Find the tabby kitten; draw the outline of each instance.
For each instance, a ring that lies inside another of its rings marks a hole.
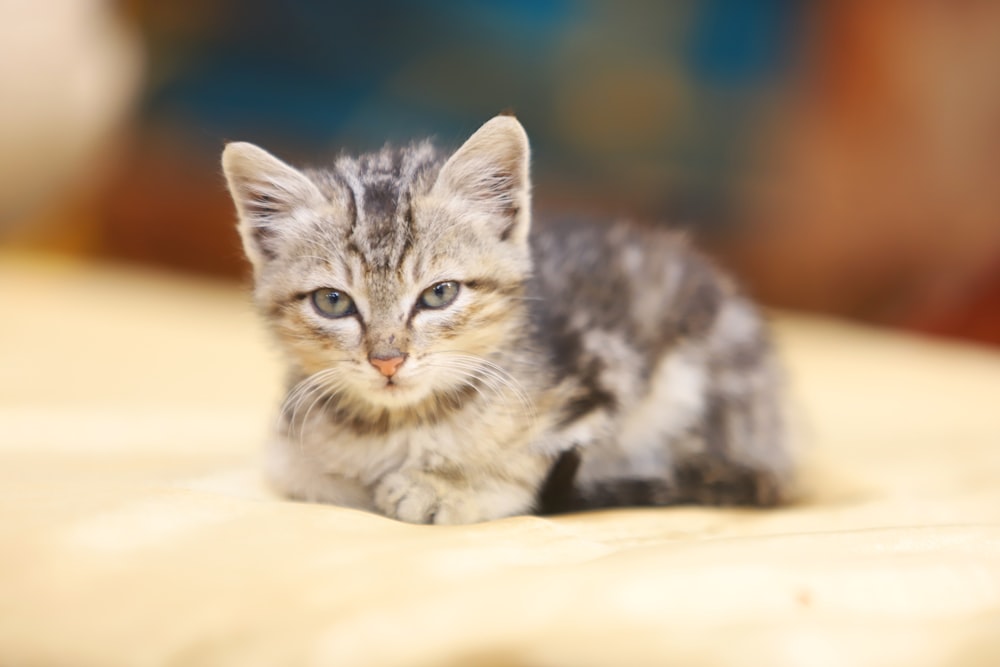
[[[605,225],[565,222],[531,225],[528,139],[515,117],[499,116],[486,123],[451,156],[441,154],[427,142],[336,161],[328,170],[297,170],[249,143],[231,143],[224,149],[223,167],[239,216],[239,230],[255,276],[255,300],[288,357],[289,387],[269,449],[268,472],[274,483],[290,497],[369,510],[414,523],[463,524],[519,514],[630,504],[702,503],[772,505],[785,497],[791,466],[780,414],[776,365],[765,329],[752,303],[677,234],[625,222]]]

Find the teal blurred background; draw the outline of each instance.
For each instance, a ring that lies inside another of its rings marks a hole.
[[[194,16],[160,8],[146,18],[153,65],[142,111],[145,122],[215,148],[224,137],[251,140],[305,160],[323,160],[333,148],[358,150],[429,135],[455,145],[491,116],[504,109],[515,110],[534,140],[540,194],[593,198],[595,204],[616,202],[657,215],[721,225],[729,215],[729,182],[744,165],[752,136],[773,93],[784,85],[801,50],[796,43],[803,33],[802,3],[785,0],[615,3],[560,0],[322,3],[304,0],[281,2],[220,2]]]

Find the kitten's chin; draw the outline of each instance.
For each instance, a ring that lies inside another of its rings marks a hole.
[[[411,407],[421,403],[431,394],[431,388],[412,383],[400,381],[401,382],[381,382],[370,387],[361,393],[360,397],[375,406],[382,408],[395,409]]]

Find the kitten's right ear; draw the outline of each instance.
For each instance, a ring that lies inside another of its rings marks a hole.
[[[226,145],[222,155],[222,164],[229,190],[237,210],[239,219],[239,229],[245,252],[256,269],[276,256],[284,230],[295,209],[323,204],[323,196],[313,182],[304,174],[253,144],[235,141]]]
[[[486,223],[492,223],[493,230],[502,240],[510,240],[522,245],[526,243],[530,224],[530,176],[529,172],[530,150],[527,136],[522,126],[513,116],[500,115],[489,120],[464,143],[443,166],[434,187],[436,191],[459,198],[485,215]]]

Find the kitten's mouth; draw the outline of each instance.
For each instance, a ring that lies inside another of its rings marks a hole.
[[[425,400],[428,388],[421,383],[393,378],[380,383],[377,388],[370,392],[370,397],[373,402],[388,407],[397,407],[410,406]]]
[[[380,383],[370,390],[368,395],[372,402],[383,407],[396,408],[412,404],[422,399],[422,393],[411,383],[390,379]]]
[[[381,387],[382,391],[394,394],[404,393],[412,389],[412,385],[405,382],[401,382],[397,379],[388,377]]]
[[[412,377],[400,378],[395,376],[390,378],[382,377],[368,385],[363,391],[373,403],[386,407],[398,407],[415,403],[423,399],[427,389],[423,382],[417,381]]]

